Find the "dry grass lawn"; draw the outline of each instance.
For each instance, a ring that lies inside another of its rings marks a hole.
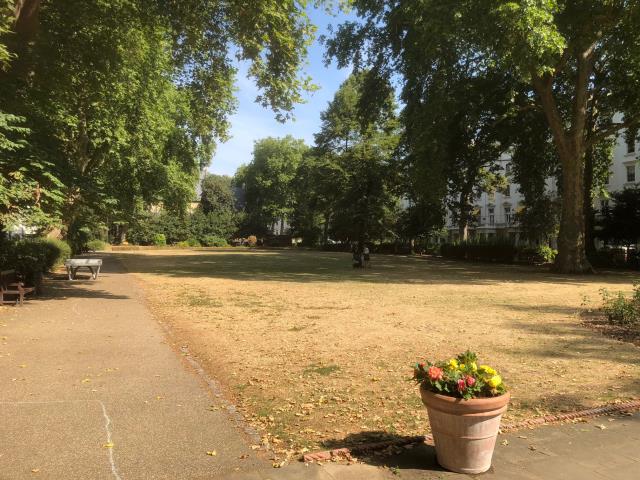
[[[412,363],[423,358],[435,359],[448,358],[468,348],[478,351],[482,361],[499,369],[512,391],[513,401],[504,421],[510,423],[526,416],[578,409],[600,403],[640,396],[640,348],[602,336],[581,324],[579,311],[599,303],[598,289],[630,290],[633,278],[625,273],[582,277],[557,276],[536,268],[450,262],[435,259],[377,256],[370,271],[352,270],[349,254],[296,251],[228,250],[154,250],[118,254],[129,270],[141,279],[150,303],[160,319],[170,325],[177,345],[187,345],[213,376],[220,380],[245,416],[282,452],[333,446],[389,434],[424,434],[427,429],[426,415],[410,377]]]

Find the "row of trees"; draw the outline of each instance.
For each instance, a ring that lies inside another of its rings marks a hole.
[[[356,70],[365,68],[381,79],[396,79],[401,82],[408,165],[421,197],[445,197],[446,192],[458,194],[458,212],[462,226],[468,213],[469,190],[492,181],[488,159],[510,149],[516,173],[528,196],[527,207],[544,205],[545,199],[537,195],[548,173],[557,173],[562,201],[556,270],[565,273],[590,271],[586,255],[592,198],[604,182],[610,161],[611,137],[625,130],[635,136],[640,119],[640,36],[640,3],[636,0],[574,1],[570,0],[518,1],[454,0],[355,0],[351,2],[361,21],[343,23],[328,41],[328,59],[335,58],[340,66],[353,65]],[[367,95],[374,99],[375,89]]]
[[[234,181],[244,192],[244,204],[246,213],[245,232],[250,233],[266,234],[266,228],[278,225],[281,230],[285,219],[291,226],[291,230],[309,245],[326,244],[329,239],[344,241],[395,240],[399,234],[401,179],[397,159],[400,136],[400,124],[393,92],[388,83],[378,84],[378,96],[374,99],[363,97],[369,81],[378,81],[366,71],[351,76],[342,84],[327,108],[321,115],[322,124],[313,147],[306,146],[303,141],[288,137],[279,139],[269,138],[256,142],[252,162],[238,170]]]
[[[279,118],[286,118],[303,91],[312,85],[298,70],[314,32],[304,11],[305,2],[258,2],[203,0],[138,0],[63,2],[40,0],[0,0],[0,229],[22,224],[43,230],[58,227],[73,243],[99,225],[132,223],[148,205],[160,205],[180,217],[194,198],[199,173],[209,162],[217,141],[227,138],[228,116],[235,108],[233,56],[250,62],[249,72],[261,91],[258,101],[274,110]]]

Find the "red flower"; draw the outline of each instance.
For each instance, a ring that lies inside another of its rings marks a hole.
[[[464,392],[464,391],[466,388],[466,383],[464,379],[459,379],[457,382],[457,386],[460,393]]]
[[[442,380],[443,376],[443,370],[440,368],[434,366],[430,366],[432,367],[429,367],[428,372],[429,378],[433,381],[437,381]]]
[[[423,363],[419,363],[418,365],[419,369],[424,370],[425,364]]]
[[[471,387],[476,383],[476,379],[475,378],[471,376],[467,376],[466,378],[466,382],[469,387]]]

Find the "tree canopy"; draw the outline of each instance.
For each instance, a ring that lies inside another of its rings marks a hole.
[[[263,234],[278,222],[283,226],[285,221],[290,220],[294,205],[294,193],[293,182],[298,168],[308,148],[303,141],[289,136],[282,138],[276,138],[270,137],[257,141],[254,146],[252,161],[238,170],[233,182],[244,190],[244,206],[247,213],[245,229],[252,234]]]
[[[625,128],[634,128],[640,120],[640,92],[637,87],[640,76],[640,2],[633,0],[568,1],[560,0],[530,1],[496,0],[432,0],[404,1],[355,0],[351,3],[363,21],[343,23],[328,43],[328,56],[337,58],[339,65],[354,64],[356,68],[371,67],[378,75],[390,77],[400,74],[403,84],[403,99],[408,109],[420,102],[431,93],[431,82],[437,76],[442,64],[468,63],[479,76],[490,66],[511,77],[513,82],[526,87],[519,98],[514,97],[514,109],[509,113],[516,117],[532,109],[542,114],[560,164],[562,208],[556,269],[563,272],[582,272],[591,270],[585,255],[585,158],[589,150]]]
[[[295,103],[301,101],[302,90],[314,87],[299,70],[315,30],[304,12],[306,1],[258,2],[199,0],[106,1],[62,2],[28,0],[14,9],[15,2],[2,2],[0,32],[0,60],[5,70],[1,73],[0,104],[11,114],[0,117],[1,224],[21,222],[43,227],[60,222],[67,236],[101,222],[128,222],[144,205],[157,204],[182,213],[195,194],[194,188],[202,168],[209,163],[217,141],[227,138],[228,116],[234,109],[233,85],[235,76],[234,57],[249,62],[249,76],[253,78],[260,92],[257,101],[273,109],[278,119],[288,118]],[[48,219],[31,214],[39,209]],[[10,67],[5,67],[10,55],[14,55]]]

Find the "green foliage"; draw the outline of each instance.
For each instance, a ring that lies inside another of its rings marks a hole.
[[[23,275],[29,284],[34,284],[41,275],[62,264],[71,256],[71,248],[66,242],[59,240],[47,238],[36,238],[23,240],[3,242],[0,246],[0,269],[4,270],[11,269],[16,270],[19,274]]]
[[[225,247],[229,245],[226,239],[222,237],[211,235],[205,235],[200,242],[202,246],[209,247]]]
[[[320,132],[315,136],[316,147],[305,156],[298,170],[294,184],[296,195],[296,204],[292,221],[296,233],[304,237],[307,244],[327,243],[328,238],[346,241],[357,241],[393,239],[396,235],[394,231],[399,209],[399,199],[397,194],[398,178],[395,157],[399,141],[400,126],[396,113],[397,106],[390,84],[377,78],[369,72],[362,72],[350,76],[340,87],[325,111],[321,113],[322,126]],[[366,89],[376,85],[376,96],[365,96]]]
[[[201,206],[202,210],[205,214],[214,213],[223,214],[235,211],[236,201],[232,186],[232,178],[227,176],[210,174],[206,174],[201,183]]]
[[[483,81],[495,72],[498,86],[504,83],[506,95],[479,97],[470,113],[486,111],[496,114],[489,132],[511,126],[512,144],[523,138],[532,115],[537,116],[535,138],[545,138],[556,156],[561,184],[563,214],[559,234],[559,254],[555,266],[562,272],[584,272],[590,270],[585,255],[585,199],[601,179],[592,182],[585,178],[585,157],[609,142],[613,135],[625,128],[635,129],[640,122],[640,92],[636,86],[640,74],[640,4],[636,2],[608,1],[574,2],[566,0],[519,1],[451,0],[388,1],[354,0],[351,4],[363,21],[343,23],[328,42],[328,57],[336,57],[339,66],[354,65],[356,69],[370,68],[380,77],[401,79],[405,121],[410,158],[417,164],[423,156],[430,159],[435,152],[430,143],[441,144],[439,135],[423,134],[423,129],[440,124],[437,114],[421,115],[426,101],[439,103],[439,94],[448,102],[443,84],[456,85],[460,78]],[[441,165],[434,165],[425,183],[443,198],[448,176]],[[592,170],[596,175],[603,163],[596,161]],[[530,156],[531,166],[538,163],[535,154]],[[540,157],[544,171],[548,159]],[[463,148],[473,145],[464,139]]]
[[[298,168],[304,155],[308,148],[302,140],[294,139],[291,135],[283,138],[274,138],[270,137],[257,141],[254,146],[253,157],[251,163],[239,169],[234,179],[234,184],[243,189],[245,202],[244,207],[246,216],[242,230],[246,233],[265,234],[270,226],[281,220],[291,218],[295,201],[293,183]]]
[[[85,246],[85,250],[88,251],[92,252],[105,251],[110,249],[110,245],[107,243],[101,240],[97,239],[93,239],[88,241]]]
[[[507,263],[513,263],[518,253],[518,248],[513,243],[497,240],[493,242],[477,241],[471,240],[462,242],[455,244],[445,244],[441,245],[441,255],[446,258]]]
[[[634,284],[633,293],[629,299],[622,291],[612,295],[607,289],[601,289],[600,292],[603,305],[602,308],[610,323],[622,325],[636,324],[640,323],[640,284]]]
[[[197,239],[193,238],[189,238],[189,239],[175,243],[177,247],[185,248],[192,247],[200,247],[201,245],[199,241]]]
[[[187,0],[179,2],[122,0],[115,2],[92,0],[80,2],[36,2],[37,36],[28,39],[7,34],[14,17],[14,1],[0,1],[0,70],[5,70],[10,56],[15,56],[11,68],[1,77],[0,106],[13,115],[0,114],[0,224],[22,223],[44,228],[63,220],[64,230],[76,247],[86,235],[77,232],[95,222],[127,224],[142,206],[161,204],[179,217],[184,216],[201,169],[210,161],[217,140],[227,138],[228,116],[235,109],[233,56],[249,62],[249,76],[255,80],[259,91],[258,101],[272,108],[280,120],[289,116],[294,104],[302,100],[300,91],[314,89],[307,76],[299,71],[315,29],[304,12],[305,2],[253,2],[205,0]],[[11,52],[7,49],[4,39],[10,40]],[[28,128],[29,144],[23,142]]]
[[[227,239],[231,238],[238,229],[241,217],[235,210],[229,209],[219,209],[205,213],[203,210],[199,209],[187,216],[189,236],[198,239],[201,243],[205,243],[203,238],[211,236],[219,237]]]
[[[556,257],[558,252],[554,249],[547,245],[541,245],[537,247],[537,254],[542,258],[545,263],[553,263]]]
[[[635,245],[640,235],[640,187],[634,187],[632,188],[626,188],[619,192],[615,192],[611,194],[611,200],[612,206],[607,209],[603,212],[603,216],[600,222],[601,229],[595,233],[598,237],[608,243],[616,245]]]
[[[152,244],[155,246],[165,246],[167,242],[166,243],[166,238],[164,234],[162,233],[154,233],[152,237]]]

